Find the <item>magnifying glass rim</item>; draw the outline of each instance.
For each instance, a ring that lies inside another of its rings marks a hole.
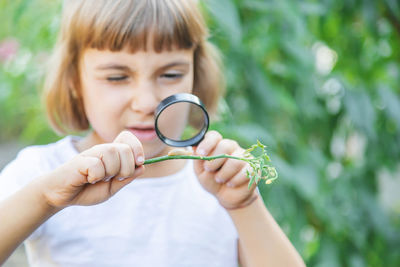
[[[155,130],[159,138],[166,144],[170,146],[179,147],[194,146],[201,142],[203,138],[209,127],[209,116],[201,100],[196,96],[192,94],[186,93],[179,93],[170,96],[161,101],[159,105],[157,106],[155,114]],[[173,140],[166,137],[159,131],[158,126],[158,119],[161,112],[171,105],[180,102],[185,102],[189,103],[194,104],[201,108],[203,112],[205,121],[204,126],[200,132],[195,136],[189,139],[181,141]]]

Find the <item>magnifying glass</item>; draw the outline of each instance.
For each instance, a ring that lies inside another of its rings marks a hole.
[[[186,93],[178,93],[170,96],[161,101],[155,112],[155,130],[159,138],[166,144],[170,146],[179,147],[194,146],[201,142],[209,127],[209,117],[204,105],[198,97],[194,95]]]

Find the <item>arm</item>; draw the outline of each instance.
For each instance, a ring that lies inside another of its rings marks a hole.
[[[264,205],[262,200],[255,191],[255,183],[249,190],[246,171],[249,167],[245,162],[233,159],[218,159],[210,161],[195,161],[194,166],[199,181],[205,189],[217,198],[221,206],[227,210],[235,225],[239,236],[239,261],[247,267],[263,267],[267,266],[282,267],[291,266],[289,267],[305,266],[300,256],[285,235],[273,218]],[[224,139],[217,131],[211,131],[206,134],[204,140],[197,146],[196,153],[202,156],[225,154],[242,157],[244,151],[234,140]]]
[[[144,157],[142,145],[134,135],[125,131],[116,138],[113,143],[97,145],[83,152],[50,173],[36,179],[6,199],[0,202],[0,266],[6,260],[19,244],[25,240],[32,232],[53,215],[64,208],[73,205],[94,205],[105,201],[134,179],[143,173],[144,169],[143,165]]]
[[[5,261],[17,247],[21,243],[37,228],[50,217],[57,212],[57,209],[50,207],[45,201],[36,183],[31,183],[0,203],[0,218],[1,216],[0,233],[1,238],[0,247],[0,265],[2,265]]]
[[[235,225],[239,235],[239,256],[240,262],[243,267],[258,266],[266,267],[267,266],[305,266],[304,262],[279,226],[264,205],[263,200],[259,197],[253,202],[244,208],[227,210]]]

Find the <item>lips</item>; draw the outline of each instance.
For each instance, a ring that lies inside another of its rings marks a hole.
[[[156,139],[157,137],[156,130],[155,132],[154,126],[140,125],[136,125],[136,126],[126,128],[132,133],[141,141],[148,141]]]

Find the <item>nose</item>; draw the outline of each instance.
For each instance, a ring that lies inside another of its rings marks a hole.
[[[151,114],[155,114],[154,113],[159,101],[155,94],[154,90],[149,86],[144,86],[142,87],[137,89],[132,98],[131,105],[131,109],[136,112],[141,113],[143,113],[147,115]]]

